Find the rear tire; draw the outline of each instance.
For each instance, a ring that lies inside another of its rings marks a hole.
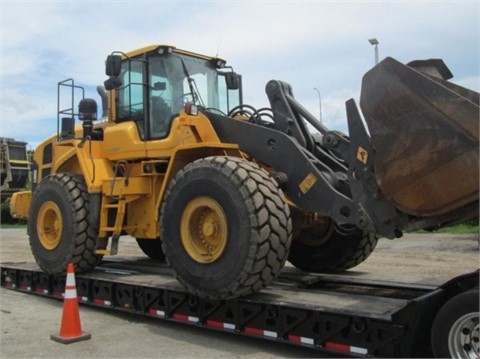
[[[38,264],[45,272],[55,275],[66,273],[67,263],[73,263],[77,272],[85,272],[93,269],[103,256],[95,256],[95,247],[98,234],[94,228],[99,228],[94,222],[90,215],[90,205],[89,196],[83,177],[75,174],[63,174],[50,175],[42,180],[33,195],[29,213],[28,226],[29,240],[32,252]]]
[[[163,261],[165,260],[165,256],[162,249],[162,244],[160,240],[161,239],[136,238],[137,243],[144,254],[145,254],[150,258],[154,260]]]
[[[348,229],[339,227],[330,218],[326,218],[320,229],[314,226],[297,231],[291,246],[289,257],[288,259],[292,265],[307,272],[322,273],[334,273],[344,271],[357,265],[365,261],[375,248],[378,240],[377,236],[354,227]]]
[[[248,294],[259,290],[271,282],[278,274],[286,261],[291,240],[291,223],[289,209],[283,194],[275,182],[268,174],[255,164],[239,158],[217,156],[198,160],[188,165],[176,175],[170,184],[162,207],[161,216],[163,248],[167,260],[178,279],[191,292],[202,297],[212,299],[226,299]]]

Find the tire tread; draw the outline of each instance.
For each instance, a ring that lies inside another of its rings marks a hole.
[[[95,245],[97,238],[97,234],[91,223],[89,204],[90,206],[89,195],[83,177],[77,174],[63,173],[57,173],[46,177],[39,185],[33,196],[32,203],[47,184],[52,183],[59,186],[59,188],[63,187],[64,190],[59,192],[64,195],[72,210],[72,216],[74,220],[72,225],[73,231],[72,235],[73,241],[71,248],[58,265],[53,266],[45,262],[38,251],[36,246],[40,246],[37,239],[33,238],[31,234],[35,230],[36,214],[32,213],[28,214],[30,219],[29,223],[30,243],[34,257],[41,268],[48,273],[56,275],[65,273],[68,263],[73,263],[75,267],[75,272],[86,272],[94,268],[100,259],[95,253]]]
[[[220,167],[222,171],[236,187],[244,189],[242,193],[243,199],[247,206],[252,225],[251,234],[253,238],[249,241],[248,256],[242,271],[238,276],[236,281],[232,282],[228,287],[221,291],[214,293],[201,290],[194,285],[186,282],[176,274],[178,280],[190,291],[202,297],[213,299],[226,299],[241,296],[257,291],[266,286],[276,277],[287,260],[289,248],[291,243],[291,222],[289,208],[282,191],[278,187],[274,179],[270,177],[268,173],[255,164],[241,158],[222,156],[215,156],[201,159],[192,163],[178,173],[176,179],[182,177],[189,168],[203,166]],[[172,182],[164,198],[170,195],[171,189],[175,187],[175,182]],[[162,224],[166,219],[167,215],[162,208],[161,218]]]

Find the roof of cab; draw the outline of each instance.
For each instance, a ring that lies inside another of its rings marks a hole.
[[[156,44],[151,45],[136,49],[125,53],[129,57],[134,57],[146,53],[151,52],[162,49],[162,48],[167,49],[171,49],[173,52],[207,60],[221,60],[225,62],[225,60],[217,57],[213,57],[179,49],[174,46],[168,45]]]

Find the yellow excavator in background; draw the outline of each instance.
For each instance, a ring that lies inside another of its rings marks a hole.
[[[73,262],[78,272],[90,271],[107,255],[117,253],[120,236],[127,235],[134,237],[145,254],[155,260],[166,260],[179,280],[193,293],[204,298],[227,299],[258,291],[275,279],[287,260],[300,269],[312,272],[339,272],[358,265],[372,253],[380,236],[391,238],[400,237],[403,231],[424,228],[434,228],[478,217],[479,94],[447,81],[452,75],[441,59],[415,61],[406,65],[387,57],[364,76],[360,104],[369,132],[365,128],[358,108],[352,99],[345,102],[349,135],[327,129],[295,99],[290,84],[276,80],[267,82],[266,91],[271,107],[259,109],[243,104],[241,77],[220,58],[206,56],[163,45],[154,45],[126,53],[114,52],[106,59],[106,81],[99,91],[102,98],[104,119],[97,118],[97,102],[83,97],[83,90],[70,79],[59,83],[59,98],[62,89],[81,94],[77,112],[73,94],[66,108],[58,108],[57,133],[38,146],[34,155],[35,182],[33,191],[18,192],[12,198],[11,213],[18,218],[28,218],[28,233],[33,255],[42,269],[51,274],[64,273],[68,262]],[[76,116],[82,125],[75,125]]]

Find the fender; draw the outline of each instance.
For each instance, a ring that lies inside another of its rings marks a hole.
[[[103,156],[103,146],[101,142],[89,140],[84,141],[76,140],[70,140],[57,143],[54,147],[54,155],[55,159],[51,168],[51,173],[66,172],[79,173],[84,176],[87,187],[89,193],[101,192],[102,188],[102,184],[105,179],[113,177],[113,169],[110,161]]]

